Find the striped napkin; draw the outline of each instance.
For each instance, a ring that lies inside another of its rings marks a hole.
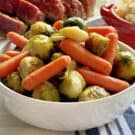
[[[135,101],[123,114],[113,121],[101,127],[97,128],[89,129],[85,131],[75,132],[75,135],[135,135]]]

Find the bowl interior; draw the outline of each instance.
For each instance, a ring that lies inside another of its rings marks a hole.
[[[29,97],[26,96],[16,92],[6,86],[1,82],[0,83],[1,87],[5,87],[3,88],[6,89],[8,93],[12,94],[16,96],[18,96],[23,99],[24,97],[27,101],[27,99],[30,100],[35,100],[37,102],[43,102],[50,103],[48,102],[53,103],[55,102],[48,101],[44,101],[37,99],[36,99]],[[89,20],[86,22],[88,26],[93,26],[91,25],[97,26],[102,25],[102,26],[106,25],[106,24],[101,17],[99,18],[100,17]],[[118,43],[120,47],[120,49],[124,51],[124,50],[128,50],[134,54],[135,56],[135,51],[130,47],[126,44],[120,41],[118,41]],[[3,51],[9,50],[13,50],[15,48],[14,44],[11,44],[7,46],[7,44],[3,44],[3,47],[0,48],[1,54]],[[97,102],[99,101],[100,103],[100,100],[103,100],[107,98],[111,98],[113,96],[117,96],[122,93],[127,91],[126,89],[125,91],[119,92],[115,94],[108,97],[95,100],[91,101],[84,101],[87,102]],[[82,101],[78,102],[69,102],[67,103],[66,101],[66,104],[71,104],[78,103],[76,104],[81,103],[85,103]],[[8,41],[4,40],[6,41],[2,41],[2,42],[0,40],[0,43],[4,43],[8,43]],[[60,104],[62,103],[60,102],[56,102],[54,103]],[[63,102],[62,102],[63,105],[65,103]],[[135,85],[135,84],[131,84],[134,85]],[[5,48],[6,46],[6,50]],[[4,50],[3,49],[4,47]]]

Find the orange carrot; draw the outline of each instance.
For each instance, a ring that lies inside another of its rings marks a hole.
[[[63,20],[60,20],[56,21],[53,25],[54,28],[59,31],[62,27],[63,25]]]
[[[93,27],[88,27],[87,31],[90,33],[93,32],[95,32],[104,36],[107,36],[105,35],[112,32],[116,33],[116,29],[114,27],[110,26],[97,26]]]
[[[97,85],[102,87],[109,91],[114,92],[118,92],[123,90],[129,87],[131,85],[127,82],[110,76],[103,75],[99,73],[94,72],[86,69],[80,68],[77,69],[77,70],[84,78],[89,85]]]
[[[69,39],[65,39],[61,42],[60,47],[60,48],[62,51],[70,56],[78,62],[86,66],[87,66],[92,69],[96,71],[107,75],[110,74],[111,70],[112,70],[112,66],[109,62],[104,59],[100,57],[95,55],[87,50],[83,47],[77,42],[73,40]]]
[[[0,54],[0,62],[3,62],[11,58],[11,57],[6,54]]]
[[[23,88],[25,88],[26,90],[30,90],[29,91],[34,89],[40,85],[44,82],[53,77],[59,73],[66,67],[70,64],[71,64],[71,58],[68,56],[62,56],[60,57],[46,65],[33,72],[27,76],[27,77],[22,80],[22,84]]]
[[[103,53],[102,57],[108,61],[109,61],[112,65],[116,54],[116,49],[118,40],[118,36],[117,33],[110,33],[105,36],[108,37],[110,40],[107,50]]]
[[[0,78],[5,77],[9,74],[17,69],[20,62],[23,57],[24,59],[24,57],[29,55],[29,52],[25,52],[21,53],[11,58],[0,64]]]
[[[10,51],[6,51],[5,54],[11,57],[13,57],[21,53],[20,51],[8,50]]]
[[[10,38],[8,39],[18,47],[21,49],[28,43],[28,40],[23,36],[15,32],[8,32],[7,34],[7,38]]]

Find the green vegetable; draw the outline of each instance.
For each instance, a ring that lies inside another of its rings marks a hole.
[[[54,101],[60,101],[60,96],[57,89],[56,88],[53,84],[48,81],[45,82],[45,83],[38,87],[39,88],[34,89],[32,96],[33,98],[42,99],[40,100]]]
[[[5,78],[6,82],[5,84],[10,88],[15,91],[21,93],[24,91],[22,87],[21,86],[21,80],[18,72],[13,72],[10,74]]]
[[[34,56],[36,56],[42,59],[47,60],[45,59],[49,58],[50,54],[53,49],[53,44],[52,40],[48,37],[44,35],[35,35],[37,36],[33,36],[32,39],[31,37],[27,45],[28,46],[27,50],[28,49],[30,53]]]
[[[86,24],[84,20],[78,17],[70,17],[72,18],[65,19],[63,25],[63,27],[76,26],[78,26],[80,29],[85,30],[86,30],[87,26],[86,28]]]
[[[54,28],[50,25],[44,22],[40,21],[39,21],[37,22],[36,22],[30,26],[30,30],[25,33],[25,37],[29,38],[28,39],[35,35],[44,34],[49,36],[53,33],[55,32]]]
[[[113,72],[116,77],[127,80],[130,81],[128,80],[133,80],[135,77],[135,57],[131,52],[127,51],[122,51],[120,52],[116,55],[116,57],[114,63],[114,65]]]
[[[51,61],[52,61],[64,55],[64,54],[60,52],[57,52],[53,53],[51,57]],[[66,69],[69,70],[74,70],[75,69],[77,65],[76,61],[72,59],[71,62],[72,63],[68,66],[67,67]]]
[[[85,31],[80,29],[79,27],[75,26],[71,27],[70,25],[70,27],[66,27],[61,29],[60,32],[65,38],[69,38],[77,41],[82,42],[86,41],[89,37],[89,34]]]
[[[77,65],[76,61],[72,59],[71,62],[71,64],[69,66],[68,65],[66,69],[69,70],[75,70],[77,66]]]
[[[106,50],[108,46],[109,42],[109,38],[108,38],[96,33],[91,33],[89,38],[86,42],[85,47],[89,50],[95,54],[99,56],[102,56],[103,54]]]
[[[65,37],[60,33],[53,33],[50,37],[53,42],[55,42],[63,40]]]
[[[64,55],[64,54],[60,52],[57,52],[53,53],[51,57],[51,61],[52,61]]]
[[[59,89],[60,93],[71,99],[78,98],[78,97],[83,90],[86,84],[86,83],[84,79],[79,72],[78,72],[74,70],[70,71],[68,69],[65,73],[64,79],[63,80],[60,84]]]
[[[23,79],[32,72],[36,70],[44,65],[43,61],[37,57],[33,56],[30,56],[23,58],[20,63],[18,70],[21,77]]]
[[[111,95],[103,88],[98,86],[90,86],[85,89],[84,90],[80,95],[79,97],[79,101],[96,100],[95,99],[103,98]]]

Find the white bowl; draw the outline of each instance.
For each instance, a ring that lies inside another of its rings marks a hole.
[[[24,96],[15,92],[8,88],[0,82],[0,95],[3,95],[4,100],[4,104],[8,111],[16,117],[25,122],[38,127],[43,128],[54,130],[69,131],[82,130],[95,127],[100,126],[111,121],[126,110],[133,101],[135,98],[135,84],[131,85],[130,87],[123,91],[106,98],[94,100],[95,101],[75,102],[62,103],[56,102],[52,102],[39,100]],[[127,46],[123,43],[119,42],[121,48],[123,49],[130,50],[131,52],[135,54],[135,51]]]

